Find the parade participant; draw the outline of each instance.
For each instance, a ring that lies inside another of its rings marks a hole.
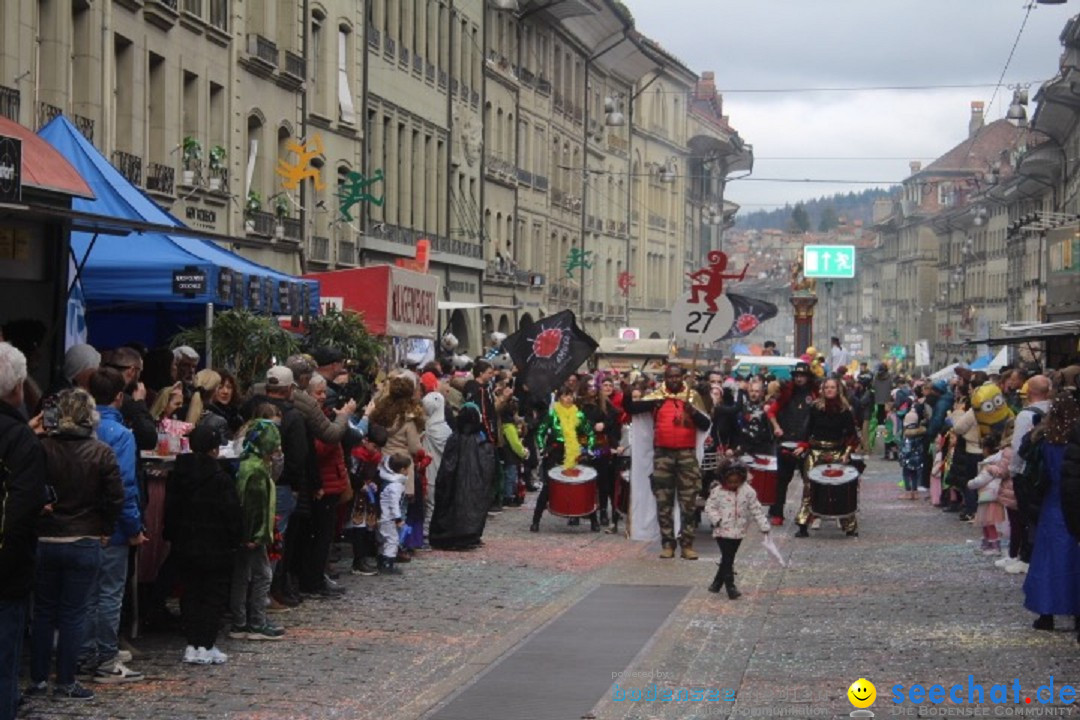
[[[841,390],[839,380],[830,377],[823,382],[820,396],[811,404],[806,420],[805,440],[796,451],[799,456],[805,456],[804,482],[802,502],[795,521],[799,527],[796,537],[808,537],[807,527],[812,518],[810,484],[805,474],[817,465],[824,463],[847,463],[852,450],[858,447],[859,440],[853,414]],[[854,514],[840,519],[840,524],[848,536],[858,536],[857,518]]]
[[[575,404],[575,388],[567,382],[558,392],[557,400],[537,431],[537,443],[543,455],[541,466],[543,486],[537,498],[530,530],[538,533],[540,519],[547,508],[551,482],[547,472],[559,465],[568,470],[577,466],[581,455],[593,451],[595,441],[593,427],[584,414]],[[601,528],[595,510],[589,517],[592,531],[597,532]]]
[[[829,364],[831,373],[839,375],[842,371],[842,369],[846,369],[850,362],[850,353],[842,347],[841,342],[839,337],[833,336],[830,340],[831,344]]]
[[[774,451],[773,431],[766,412],[765,403],[765,388],[761,380],[755,378],[749,384],[748,393],[743,403],[738,407],[736,421],[735,454],[773,455]]]
[[[718,570],[708,590],[717,594],[722,584],[726,588],[729,599],[733,600],[741,596],[734,582],[733,562],[738,549],[752,519],[756,521],[762,533],[769,534],[770,524],[753,488],[747,481],[748,473],[746,466],[737,462],[725,467],[721,481],[713,486],[705,507],[705,514],[713,526],[713,536],[716,540],[721,553],[721,559]]]
[[[782,525],[784,518],[784,506],[790,482],[796,470],[801,464],[800,458],[793,453],[790,445],[785,447],[783,443],[797,443],[802,441],[810,406],[816,396],[815,390],[811,378],[812,372],[810,366],[804,362],[799,362],[792,370],[792,380],[781,387],[780,395],[766,407],[766,414],[773,427],[774,435],[781,444],[778,454],[777,500],[770,509],[770,519],[773,525]]]
[[[497,464],[491,443],[484,440],[480,411],[475,404],[465,403],[458,414],[454,430],[445,447],[435,487],[435,504],[430,524],[430,544],[434,549],[467,550],[480,546],[490,504],[490,491],[496,477]]]
[[[677,494],[680,509],[681,529],[679,540],[682,559],[696,560],[699,556],[693,548],[695,527],[696,501],[701,489],[701,473],[696,451],[698,431],[707,431],[710,424],[709,416],[702,411],[703,403],[700,397],[685,385],[683,368],[670,364],[665,369],[663,386],[640,400],[632,400],[627,403],[627,411],[632,414],[651,413],[654,421],[654,469],[651,479],[651,488],[657,504],[657,514],[663,547],[660,556],[663,560],[673,558],[676,544],[674,529],[673,508]]]
[[[609,524],[608,507],[610,503],[614,512],[615,457],[618,453],[622,434],[622,427],[619,421],[619,412],[610,401],[615,388],[610,380],[604,379],[598,388],[589,384],[581,396],[581,407],[587,418],[593,425],[597,455],[594,466],[598,473],[599,519],[600,524],[605,526]]]

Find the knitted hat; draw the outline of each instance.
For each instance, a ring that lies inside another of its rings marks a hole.
[[[71,381],[82,372],[99,368],[101,361],[101,355],[94,347],[88,344],[77,344],[68,349],[65,355],[63,366],[64,377]]]

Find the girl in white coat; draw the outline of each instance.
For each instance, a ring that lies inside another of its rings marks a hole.
[[[708,590],[717,594],[723,584],[730,599],[736,599],[741,595],[734,583],[733,562],[738,549],[752,519],[756,522],[762,533],[769,533],[770,524],[753,488],[747,483],[748,473],[746,466],[736,462],[726,467],[719,482],[713,486],[704,510],[713,527],[713,535],[716,539],[721,553],[721,562],[716,575]]]

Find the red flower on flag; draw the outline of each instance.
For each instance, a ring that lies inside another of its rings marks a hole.
[[[542,358],[548,358],[554,355],[558,350],[562,342],[563,334],[563,330],[556,328],[549,328],[540,333],[533,342],[533,352],[535,356]]]
[[[760,323],[757,317],[750,313],[744,313],[738,317],[735,323],[736,327],[740,333],[747,334],[754,330]]]

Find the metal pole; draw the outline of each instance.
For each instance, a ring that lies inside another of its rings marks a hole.
[[[208,368],[213,368],[213,360],[212,355],[213,351],[212,334],[214,319],[214,304],[211,302],[206,304],[206,319],[205,342],[205,366]]]
[[[587,57],[584,66],[583,138],[582,149],[582,181],[581,212],[581,239],[580,243],[581,255],[579,268],[579,316],[578,321],[584,329],[584,319],[586,304],[585,296],[586,284],[585,280],[586,246],[586,227],[588,196],[589,166],[589,153],[588,149],[590,109],[589,84],[590,70],[593,59]]]
[[[826,309],[827,317],[827,342],[831,352],[832,323],[833,319],[832,297],[833,281],[828,279],[825,283],[827,294],[827,305]],[[826,355],[827,359],[830,355]]]

